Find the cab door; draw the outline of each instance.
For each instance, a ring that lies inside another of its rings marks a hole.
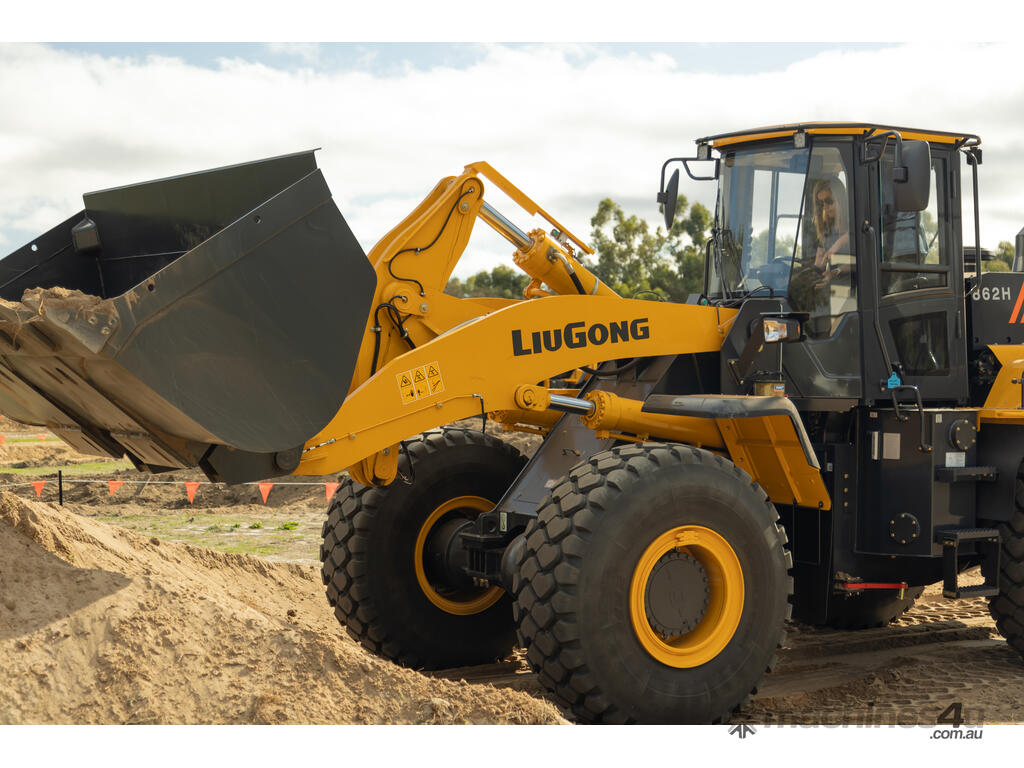
[[[870,195],[863,201],[867,216],[861,229],[865,240],[863,251],[874,263],[862,271],[862,295],[872,299],[865,322],[865,401],[891,404],[891,387],[897,384],[917,386],[923,402],[961,404],[967,402],[966,350],[962,254],[958,252],[959,227],[957,179],[950,174],[952,150],[932,145],[929,206],[921,212],[896,211],[893,198],[894,145],[891,140],[880,160],[863,166]],[[913,401],[913,391],[899,393],[900,403]]]

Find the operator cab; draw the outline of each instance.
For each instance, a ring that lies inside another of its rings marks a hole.
[[[970,154],[980,142],[976,136],[863,124],[811,123],[766,128],[698,139],[698,158],[716,153],[718,188],[714,226],[705,264],[705,303],[740,307],[741,313],[723,350],[723,386],[728,387],[727,358],[738,357],[750,333],[748,326],[765,313],[802,313],[807,341],[763,352],[763,363],[780,354],[788,393],[801,406],[817,410],[845,410],[858,403],[890,402],[894,386],[914,389],[926,400],[960,405],[967,401],[963,263],[961,253],[958,150]],[[732,381],[735,394],[749,394],[749,381]]]

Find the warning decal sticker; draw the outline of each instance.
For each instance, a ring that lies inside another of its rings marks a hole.
[[[444,391],[444,386],[439,364],[436,361],[427,365],[406,371],[396,376],[403,404],[408,404],[427,397],[438,394]]]

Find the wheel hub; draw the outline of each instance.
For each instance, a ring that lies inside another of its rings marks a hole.
[[[467,555],[461,539],[461,532],[473,526],[472,520],[456,515],[435,525],[429,534],[424,546],[424,568],[426,576],[431,582],[449,589],[465,589],[473,586],[466,574],[464,569],[467,564]]]
[[[645,591],[644,600],[646,615],[652,629],[664,638],[682,635],[692,631],[703,617],[707,609],[710,593],[707,573],[699,561],[687,553],[673,549],[661,556],[652,569]]]
[[[504,593],[500,587],[478,588],[471,585],[466,578],[460,564],[465,553],[458,534],[471,523],[468,517],[488,511],[494,507],[493,502],[481,497],[467,495],[452,498],[437,507],[422,524],[414,546],[413,563],[417,582],[424,595],[433,605],[450,614],[464,616],[483,612],[499,601]]]

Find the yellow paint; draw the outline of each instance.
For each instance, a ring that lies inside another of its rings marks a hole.
[[[349,472],[356,481],[363,485],[385,485],[391,482],[397,475],[397,468],[399,452],[399,446],[395,444],[386,447],[349,466]]]
[[[588,254],[593,254],[593,250],[580,239],[557,221],[501,174],[487,163],[481,161],[465,166],[467,172],[471,171],[487,178],[506,194],[530,215],[539,215],[568,237],[579,249]]]
[[[475,517],[479,514],[490,511],[494,506],[493,502],[478,496],[460,496],[447,501],[432,511],[419,530],[415,544],[413,556],[416,578],[421,590],[430,602],[444,612],[459,616],[467,616],[483,612],[500,600],[504,592],[500,587],[446,591],[442,594],[430,581],[426,574],[424,565],[425,547],[428,536],[433,527],[451,513],[456,512],[463,514],[468,511],[477,513],[469,517]]]
[[[1024,412],[1021,408],[1022,398],[1022,386],[1019,382],[1024,376],[1024,345],[990,345],[989,347],[999,362],[1001,367],[991,388],[982,409],[978,412],[979,421],[1018,424],[1024,423]]]
[[[563,281],[550,274],[557,291],[574,294],[578,291],[566,275],[562,257],[574,266],[585,287],[592,289],[596,279],[575,259],[573,247],[590,254],[592,250],[486,162],[467,165],[461,175],[443,178],[424,200],[373,247],[367,257],[376,272],[376,287],[352,378],[339,417],[306,446],[332,441],[332,447],[311,449],[295,473],[317,472],[316,467],[332,466],[336,472],[349,466],[360,483],[387,483],[397,475],[397,454],[384,454],[383,450],[427,428],[480,411],[479,385],[466,374],[466,367],[477,368],[477,349],[493,344],[474,335],[450,337],[438,348],[429,345],[455,328],[520,305],[523,300],[490,298],[457,299],[443,292],[465,248],[483,205],[484,177],[504,192],[530,216],[540,215],[564,234],[557,241],[540,229],[533,231],[534,244],[523,249],[529,263],[540,254],[543,265],[563,272]],[[488,406],[509,400],[495,397],[492,389],[509,381],[501,376],[501,367],[488,369]],[[454,393],[449,360],[458,360],[458,376]],[[418,354],[422,348],[436,349],[426,359]],[[563,371],[544,367],[544,377]],[[606,287],[599,287],[597,293],[612,294]],[[580,364],[595,362],[592,358],[580,360]],[[385,379],[396,384],[385,387]]]
[[[455,332],[444,334],[388,362],[380,371],[350,394],[329,424],[309,441],[296,474],[319,475],[335,473],[377,451],[430,428],[487,411],[518,409],[514,395],[518,383],[541,381],[582,366],[618,358],[718,351],[735,317],[737,310],[600,296],[569,295],[522,301],[469,322]],[[555,351],[532,352],[532,333],[557,330],[575,339],[591,325],[633,323],[640,338],[599,344],[571,347],[564,344]],[[402,406],[396,394],[396,376],[433,363],[443,371],[443,393]],[[524,344],[530,346],[530,354],[514,355],[513,330],[519,331]]]
[[[773,502],[816,508],[831,509],[831,501],[819,468],[809,463],[793,423],[787,414],[724,419],[643,412],[643,401],[622,398],[609,392],[595,391],[586,395],[586,399],[596,403],[594,413],[580,418],[584,425],[597,431],[597,435],[631,433],[640,439],[657,439],[684,443],[727,453],[731,460],[760,484]],[[754,401],[762,398],[748,398]]]
[[[848,124],[844,126],[826,123],[807,123],[809,124],[774,126],[752,129],[748,132],[728,136],[710,137],[712,146],[716,148],[721,148],[741,143],[760,141],[793,136],[799,129],[811,135],[850,135],[859,136],[872,129],[877,133],[895,129],[905,140],[923,140],[937,143],[952,144],[967,136],[945,134],[922,130],[899,128],[867,124]]]
[[[461,299],[444,294],[445,287],[469,240],[483,203],[484,177],[495,184],[530,216],[539,215],[560,230],[579,251],[589,253],[593,251],[490,165],[482,161],[467,166],[461,175],[443,178],[424,200],[371,249],[367,257],[377,276],[376,287],[348,393],[353,392],[392,361],[406,354],[412,346],[420,347],[461,324],[514,305],[522,300],[487,297]],[[594,284],[589,272],[574,258],[572,246],[559,244],[542,230],[535,230],[536,246],[525,251],[547,254],[552,247],[573,263],[588,289]],[[443,375],[436,380],[429,376],[426,384],[405,386],[399,381],[399,405],[407,405],[445,392],[447,385]],[[567,279],[559,284],[565,293],[577,294],[575,286]],[[409,339],[405,341],[394,319],[396,312]],[[554,266],[564,272],[560,260]],[[412,371],[409,365],[397,373]],[[514,220],[513,212],[503,211]],[[513,249],[513,261],[519,252]]]
[[[657,661],[674,668],[694,668],[710,661],[723,651],[733,637],[741,619],[744,605],[744,575],[738,557],[726,539],[716,532],[703,526],[687,525],[674,528],[659,535],[647,548],[636,565],[630,587],[629,600],[630,614],[634,632],[642,647]],[[660,558],[675,550],[685,552],[696,559],[703,566],[709,582],[709,596],[704,615],[693,630],[680,636],[662,637],[651,626],[647,616],[644,597],[650,575]]]
[[[376,291],[367,324],[348,394],[331,422],[309,440],[295,475],[325,475],[348,469],[363,484],[386,484],[396,477],[399,442],[425,430],[484,412],[502,412],[501,420],[506,427],[546,430],[558,419],[547,413],[547,403],[523,403],[516,398],[516,385],[545,380],[577,368],[613,359],[718,351],[738,312],[733,309],[622,299],[578,262],[569,243],[590,254],[589,248],[486,162],[469,164],[460,176],[443,178],[428,196],[367,254],[377,274]],[[730,452],[780,503],[829,504],[818,473],[810,477],[806,463],[794,450],[792,426],[735,426],[727,439],[713,420],[640,415],[638,406],[626,404],[630,421],[593,427],[603,434],[620,434],[629,441],[650,435]],[[512,259],[533,278],[534,299],[456,299],[443,291],[467,243],[484,201],[484,178],[497,186],[529,215],[540,215],[566,236],[558,242],[539,228],[530,233],[532,245],[515,251]],[[565,264],[569,263],[588,294],[580,297]],[[638,332],[622,336],[621,329],[635,325]],[[780,473],[781,481],[770,483],[768,473]],[[542,282],[555,294],[538,288]]]
[[[493,411],[490,415],[493,420],[503,425],[506,430],[511,431],[516,430],[537,433],[545,433],[558,421],[562,414],[556,411],[550,410],[536,411],[538,410],[515,409]],[[525,425],[528,429],[521,429]]]
[[[612,393],[601,391],[594,391],[586,395],[586,399],[595,404],[594,413],[580,418],[584,425],[599,432],[632,433],[644,439],[648,437],[693,445],[698,447],[723,448],[724,444],[713,420],[704,418],[648,413],[642,411],[643,402],[620,397]]]
[[[570,254],[564,252],[543,230],[535,230],[530,233],[534,246],[526,250],[519,250],[512,256],[517,266],[533,278],[536,285],[545,284],[557,294],[578,294],[579,290],[572,280],[570,273],[561,259],[553,254],[560,253],[571,266],[584,289],[584,293],[588,295],[592,294],[618,296],[616,292],[602,282]]]
[[[805,507],[831,509],[831,500],[819,469],[809,463],[790,416],[780,415],[716,420],[730,457],[735,464],[745,470],[765,491],[774,503],[790,503]]]

